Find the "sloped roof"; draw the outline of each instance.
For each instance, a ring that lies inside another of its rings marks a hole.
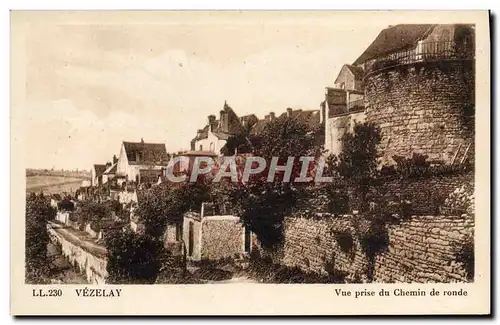
[[[372,58],[384,55],[395,51],[400,50],[415,44],[420,40],[426,37],[436,25],[428,24],[400,24],[384,29],[354,63],[354,65],[359,65]]]
[[[309,128],[313,128],[319,125],[320,123],[320,110],[310,110],[302,111],[302,110],[296,115],[295,119],[302,122],[308,126]]]
[[[132,165],[142,164],[161,165],[166,165],[168,162],[168,157],[165,144],[161,143],[130,142],[124,142],[123,143],[129,164]],[[139,161],[136,161],[136,158],[139,158]]]
[[[108,175],[112,174],[110,175],[116,174],[117,167],[117,163],[116,163],[112,165],[105,170],[103,174]]]
[[[351,65],[345,64],[346,68],[353,74],[356,80],[362,80],[364,75],[364,71],[362,67],[358,66]]]
[[[305,124],[312,129],[320,124],[320,110],[307,110],[297,109],[291,111],[291,118],[299,121]],[[257,121],[253,126],[250,132],[251,135],[258,135],[262,133],[267,124],[271,121],[268,115],[266,118]],[[288,116],[288,112],[285,112],[275,118],[279,119],[281,118],[285,118]]]
[[[295,109],[297,110],[292,110],[291,114],[291,118],[301,122],[305,124],[310,128],[314,128],[320,124],[320,110],[309,110]],[[285,112],[279,116],[279,118],[283,118],[288,116],[288,112]]]
[[[257,135],[261,133],[264,130],[265,126],[271,121],[268,119],[260,119],[253,125],[250,131],[250,134],[253,135]]]
[[[96,177],[100,176],[104,173],[106,169],[106,165],[102,164],[94,164],[94,169],[96,173]]]

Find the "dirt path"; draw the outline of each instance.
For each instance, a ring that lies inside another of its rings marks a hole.
[[[70,242],[99,257],[103,257],[106,256],[107,251],[105,247],[97,244],[95,242],[89,235],[84,232],[68,227],[63,226],[53,222],[49,222],[49,225],[58,233]]]

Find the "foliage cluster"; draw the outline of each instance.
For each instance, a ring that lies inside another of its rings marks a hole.
[[[31,193],[26,200],[26,211],[25,244],[26,248],[25,253],[25,261],[26,283],[43,283],[45,278],[50,270],[47,255],[47,246],[50,240],[47,230],[47,222],[55,217],[56,212],[50,205],[50,201],[41,193],[38,195]]]

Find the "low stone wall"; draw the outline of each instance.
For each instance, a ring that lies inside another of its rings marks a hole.
[[[376,257],[374,272],[374,280],[380,282],[441,282],[467,282],[467,274],[464,266],[456,261],[456,247],[464,243],[465,238],[470,235],[474,226],[473,218],[463,214],[463,216],[416,216],[398,225],[388,226],[389,240],[389,246],[387,251],[380,254]]]
[[[94,255],[84,249],[80,246],[73,243],[66,238],[59,232],[55,229],[48,227],[49,236],[50,236],[53,242],[61,246],[62,255],[67,258],[71,265],[79,268],[79,270],[85,273],[87,281],[92,284],[105,284],[105,280],[107,276],[106,266],[107,262],[104,257]]]
[[[302,271],[323,274],[343,275],[346,282],[402,282],[406,283],[425,282],[467,282],[465,266],[457,262],[456,247],[464,242],[465,237],[473,231],[474,223],[471,217],[464,215],[459,217],[437,216],[414,216],[400,223],[387,226],[388,243],[385,249],[377,253],[374,260],[369,258],[361,243],[361,235],[364,225],[354,216],[324,216],[316,218],[292,217],[285,218],[284,231],[284,244],[274,262],[291,267],[298,266]]]
[[[357,237],[350,235],[356,231],[350,216],[342,216],[337,218],[329,216],[328,217],[313,219],[298,217],[285,218],[284,233],[284,243],[282,251],[280,264],[292,267],[296,266],[306,272],[312,272],[324,275],[329,273],[344,274],[348,277],[348,281],[353,281],[360,280],[359,277],[366,272],[368,265],[368,261],[365,255],[360,248],[360,243]],[[351,239],[347,238],[342,238],[344,234],[349,234]]]

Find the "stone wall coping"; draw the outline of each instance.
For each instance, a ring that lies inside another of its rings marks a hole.
[[[232,215],[219,215],[215,216],[205,216],[201,219],[207,221],[225,220],[239,220],[240,218],[236,216]]]

